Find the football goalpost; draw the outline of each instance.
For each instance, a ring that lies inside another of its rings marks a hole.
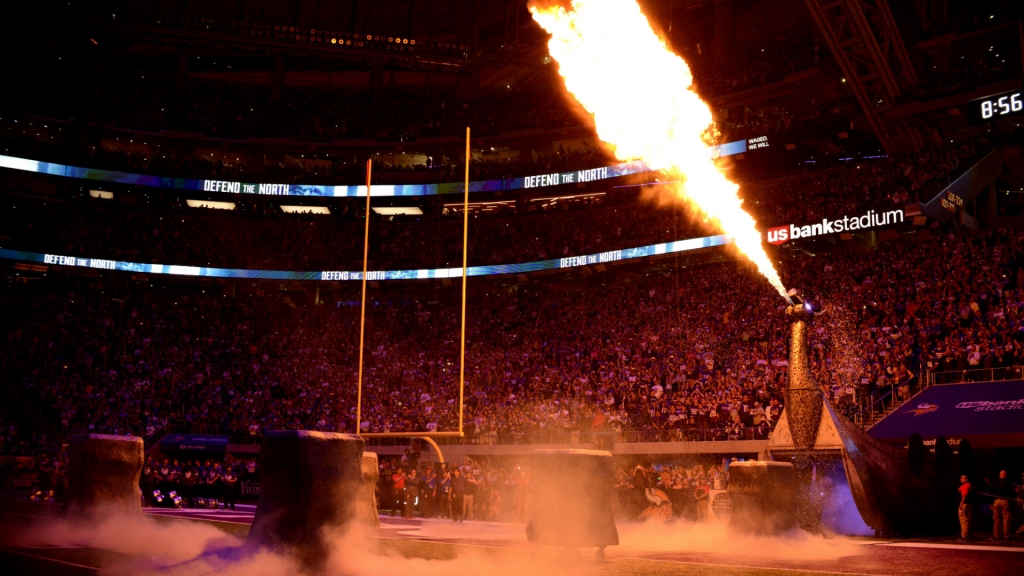
[[[463,237],[460,336],[459,382],[458,431],[390,432],[361,432],[361,411],[364,365],[364,349],[369,237],[371,206],[371,183],[372,159],[366,161],[366,206],[361,301],[357,389],[356,434],[364,438],[416,438],[427,442],[436,452],[440,461],[444,462],[443,455],[434,438],[463,437],[464,411],[466,309],[467,279],[469,175],[470,154],[470,128],[466,127],[463,217]]]

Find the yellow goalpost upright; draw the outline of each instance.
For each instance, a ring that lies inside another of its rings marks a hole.
[[[465,351],[467,282],[469,175],[470,154],[470,128],[466,127],[466,133],[463,220],[463,248],[461,273],[462,279],[461,300],[460,344],[459,394],[458,431],[410,432],[389,432],[373,433],[360,431],[364,357],[365,321],[369,234],[371,202],[371,183],[372,159],[367,160],[366,173],[366,205],[361,300],[360,329],[358,362],[356,428],[356,434],[364,438],[419,438],[431,445],[436,452],[440,461],[444,462],[442,452],[433,438],[463,437],[464,415]]]

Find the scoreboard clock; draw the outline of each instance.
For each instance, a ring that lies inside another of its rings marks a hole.
[[[986,98],[972,101],[968,103],[968,117],[972,120],[978,122],[984,122],[997,120],[1001,118],[1020,115],[1024,112],[1024,91],[1017,91],[994,95]]]

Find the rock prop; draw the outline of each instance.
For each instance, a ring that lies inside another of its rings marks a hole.
[[[531,488],[533,495],[532,514],[526,529],[528,542],[546,545],[566,547],[598,547],[597,557],[602,560],[604,547],[618,544],[618,535],[612,511],[612,487],[614,483],[613,460],[610,452],[587,450],[539,450],[533,457]]]
[[[253,524],[248,537],[249,542],[287,553],[293,553],[307,566],[319,566],[327,557],[330,547],[326,532],[333,528],[343,530],[355,522],[364,483],[362,464],[364,441],[355,435],[309,431],[270,431],[265,433],[260,455],[262,482],[261,493]]]
[[[794,467],[791,463],[764,461],[754,462],[735,462],[729,465],[729,486],[728,491],[732,505],[730,520],[730,526],[748,533],[773,535],[782,533],[797,527],[797,515],[796,492],[798,483]]]
[[[69,440],[67,477],[68,487],[64,510],[66,514],[74,516],[85,516],[97,513],[117,512],[131,514],[142,514],[139,480],[144,458],[144,441],[141,437],[94,434],[73,435]]]
[[[361,469],[363,481],[358,504],[357,515],[359,521],[362,525],[372,527],[380,527],[380,522],[378,512],[376,487],[379,475],[378,458],[377,454],[370,452],[364,452],[361,461]]]

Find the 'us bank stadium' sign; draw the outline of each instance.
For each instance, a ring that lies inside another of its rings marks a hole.
[[[897,224],[904,221],[904,209],[896,209],[879,213],[871,209],[866,214],[859,216],[846,216],[834,219],[823,218],[821,222],[799,226],[793,224],[770,228],[766,232],[766,241],[773,245],[781,245],[790,241],[824,235],[847,232],[852,232]]]

